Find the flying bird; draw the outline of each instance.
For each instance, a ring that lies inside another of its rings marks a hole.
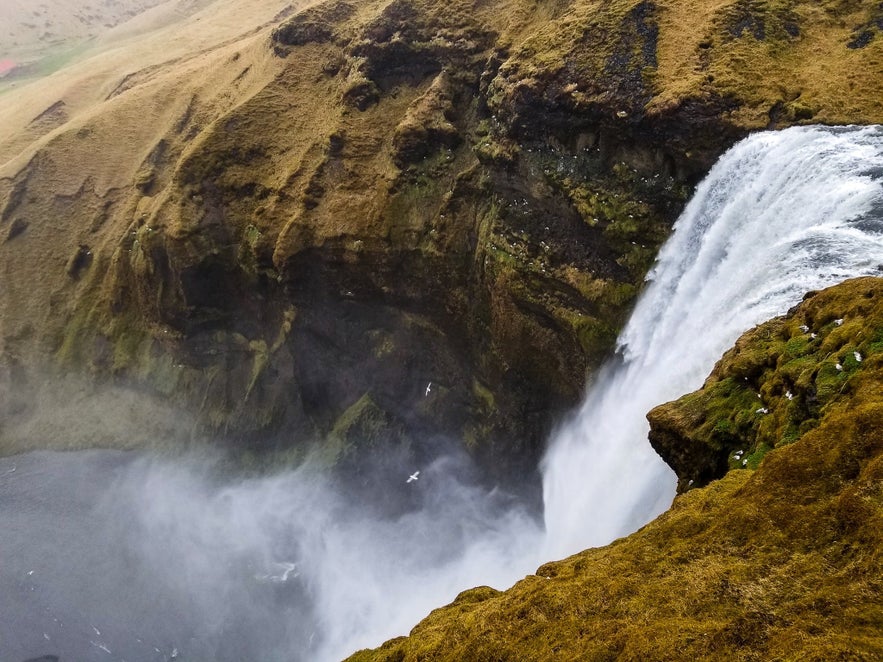
[[[426,387],[425,392],[425,397],[427,397],[430,393],[432,385],[432,382],[429,382]]]
[[[418,480],[418,479],[420,472],[419,470],[411,474],[407,480],[406,483],[410,483]]]

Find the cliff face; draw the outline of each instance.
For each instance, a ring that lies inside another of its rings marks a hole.
[[[459,1],[323,2],[308,6],[219,0],[185,20],[99,53],[0,100],[0,262],[4,275],[0,321],[4,375],[20,390],[34,381],[33,367],[85,371],[93,381],[126,384],[195,412],[199,427],[256,445],[287,447],[323,437],[331,461],[357,464],[381,444],[415,458],[428,451],[420,440],[437,435],[461,440],[498,475],[530,474],[551,420],[578,398],[586,376],[605,357],[658,247],[695,181],[725,148],[748,130],[797,122],[869,122],[883,119],[879,11],[867,4],[808,3],[590,2]],[[5,418],[4,451],[22,448],[21,422],[38,415],[26,397]]]
[[[671,459],[684,485],[695,475],[693,488],[676,498],[672,509],[632,536],[542,567],[505,593],[482,587],[464,592],[450,605],[434,611],[405,638],[394,639],[378,649],[354,654],[352,662],[427,660],[656,660],[879,659],[883,652],[883,298],[883,278],[856,279],[809,297],[791,313],[747,332],[717,366],[702,390],[655,410],[649,415],[658,446]],[[715,429],[727,428],[727,438],[715,437]],[[697,462],[700,445],[708,461]],[[698,481],[720,478],[698,489]],[[760,399],[767,413],[758,412]]]

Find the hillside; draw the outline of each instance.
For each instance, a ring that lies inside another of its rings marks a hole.
[[[537,4],[523,0],[288,3],[216,0],[167,25],[120,35],[90,56],[0,98],[0,349],[4,382],[19,395],[5,413],[0,448],[9,453],[62,437],[70,447],[112,442],[116,434],[69,435],[66,420],[44,420],[64,394],[45,394],[44,374],[84,374],[86,384],[131,389],[194,413],[200,429],[245,446],[304,452],[304,439],[324,438],[329,462],[354,465],[381,446],[411,457],[433,452],[420,441],[434,435],[463,441],[488,471],[521,483],[532,474],[549,426],[579,398],[586,379],[609,352],[653,257],[694,184],[723,150],[750,130],[807,122],[842,123],[883,121],[883,51],[879,7],[870,3],[764,2],[565,2]]]
[[[680,475],[684,492],[669,511],[641,530],[606,547],[582,552],[562,561],[546,564],[505,593],[482,587],[463,592],[452,604],[434,611],[406,637],[392,640],[381,648],[352,655],[351,662],[431,660],[876,660],[883,653],[883,344],[883,279],[864,277],[812,295],[790,313],[747,332],[717,366],[701,390],[651,412],[652,433]],[[703,451],[717,471],[703,475],[694,459]],[[675,449],[698,445],[705,450],[676,454]],[[697,488],[688,476],[703,477],[708,486]],[[682,445],[657,440],[677,436]],[[766,404],[767,413],[758,412],[757,403]]]

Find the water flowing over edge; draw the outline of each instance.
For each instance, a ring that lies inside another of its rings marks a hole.
[[[28,630],[0,639],[3,656],[58,645],[63,659],[104,660],[112,653],[130,660],[204,659],[333,660],[406,631],[433,608],[450,601],[458,591],[484,583],[504,588],[545,561],[625,536],[667,508],[674,494],[675,477],[647,443],[646,411],[695,388],[741,332],[797,303],[804,293],[859,275],[879,273],[883,250],[883,131],[879,127],[834,129],[807,127],[751,136],[725,154],[697,190],[661,253],[646,289],[619,340],[618,355],[598,374],[580,409],[555,433],[543,462],[545,530],[516,506],[463,480],[467,469],[454,457],[423,468],[410,487],[420,490],[422,509],[393,518],[379,518],[348,503],[312,468],[230,484],[219,480],[205,465],[95,452],[63,456],[47,453],[0,460],[0,501],[20,508],[0,510],[1,530],[27,533],[0,537],[0,592],[20,610],[34,610]],[[0,615],[0,635],[20,615]]]
[[[676,224],[674,234],[661,251],[646,288],[618,342],[619,361],[606,367],[589,391],[579,412],[556,433],[543,462],[546,539],[543,553],[551,558],[602,544],[633,531],[665,510],[674,496],[675,476],[647,443],[646,411],[699,387],[716,361],[745,330],[793,307],[805,293],[860,275],[883,274],[883,130],[879,127],[845,128],[801,127],[750,136],[728,151],[705,178]]]

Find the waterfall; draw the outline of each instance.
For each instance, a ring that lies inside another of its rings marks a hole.
[[[243,659],[329,662],[407,631],[431,609],[451,601],[459,591],[482,583],[504,588],[544,562],[628,534],[667,508],[674,494],[675,479],[647,442],[646,411],[695,388],[742,331],[797,304],[804,293],[858,275],[880,273],[883,248],[883,131],[879,128],[806,128],[752,135],[725,154],[697,190],[662,252],[619,343],[617,355],[596,377],[581,408],[555,434],[542,463],[546,529],[503,496],[463,480],[470,470],[466,458],[441,457],[407,485],[419,491],[420,506],[396,517],[383,516],[335,492],[336,486],[309,464],[277,475],[231,480],[202,457],[172,460],[117,452],[35,453],[0,461],[0,659],[16,661],[51,653],[86,662],[115,658],[138,662],[173,658],[235,662]],[[407,471],[384,476],[392,483],[405,484]]]
[[[618,358],[604,369],[589,390],[580,410],[554,436],[542,464],[546,531],[545,555],[553,558],[605,543],[631,532],[667,509],[674,495],[676,477],[648,445],[646,411],[699,387],[717,360],[746,329],[788,310],[808,291],[827,287],[853,276],[883,274],[883,132],[879,127],[845,128],[804,127],[751,135],[728,151],[712,169],[675,225],[673,236],[662,249],[647,286],[618,342]]]

